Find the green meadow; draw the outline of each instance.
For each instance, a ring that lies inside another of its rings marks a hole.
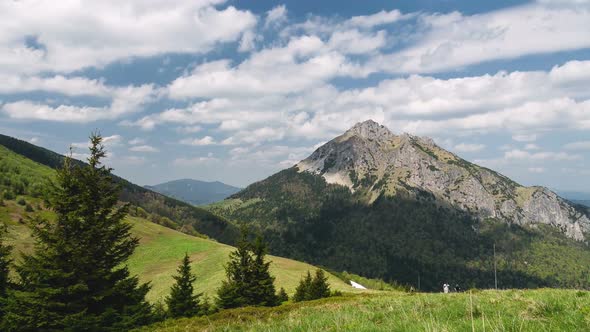
[[[141,281],[150,283],[151,289],[147,299],[154,303],[164,299],[168,294],[176,269],[185,253],[191,257],[193,270],[198,278],[195,286],[196,292],[202,292],[211,299],[225,277],[224,266],[233,247],[208,239],[188,235],[137,217],[128,217],[127,220],[133,224],[132,234],[140,239],[140,244],[128,263],[131,273],[139,276]],[[8,227],[7,242],[15,247],[13,254],[14,258],[18,261],[20,252],[30,252],[33,247],[33,240],[25,223],[27,216],[37,215],[51,217],[50,213],[44,210],[27,213],[24,208],[13,201],[5,201],[5,206],[0,207],[0,220],[5,222]],[[308,270],[313,272],[317,268],[305,263],[285,258],[273,256],[267,256],[272,261],[271,272],[276,278],[277,289],[284,287],[288,294],[292,294],[300,279]],[[329,281],[333,289],[345,292],[359,292],[337,277],[329,274]],[[26,196],[26,200],[34,206],[42,203],[37,199]]]
[[[150,222],[139,218],[128,218],[134,225],[133,234],[140,238],[140,244],[129,262],[131,272],[139,275],[141,280],[151,282],[152,289],[148,295],[149,300],[156,301],[166,296],[173,281],[172,276],[185,253],[188,253],[192,261],[192,268],[197,278],[195,285],[195,291],[204,293],[211,298],[225,277],[224,266],[233,247],[207,239],[191,236]],[[300,279],[308,270],[313,272],[317,268],[302,262],[275,256],[267,256],[272,261],[271,272],[276,278],[277,289],[283,286],[289,295],[293,293]],[[351,292],[355,291],[352,287],[333,275],[329,275],[329,281],[333,289],[345,292]]]
[[[154,303],[164,299],[168,294],[176,270],[186,252],[191,256],[193,270],[198,278],[194,289],[212,298],[225,276],[224,266],[233,247],[209,239],[188,235],[141,218],[129,216],[126,220],[133,224],[132,234],[140,239],[140,244],[128,263],[131,274],[137,274],[142,282],[150,282],[151,290],[148,294],[148,300]],[[0,145],[0,168],[3,172],[0,178],[0,194],[9,191],[14,193],[14,197],[2,200],[0,207],[0,223],[7,226],[6,242],[14,247],[13,258],[18,261],[21,252],[31,252],[34,242],[26,225],[28,218],[36,216],[53,219],[53,213],[45,209],[41,194],[33,196],[28,193],[36,192],[36,188],[44,189],[55,176],[54,170],[17,154]],[[313,272],[317,268],[308,264],[280,257],[267,256],[272,261],[271,271],[276,278],[277,291],[282,286],[289,294],[293,293],[301,277],[309,270]],[[356,292],[348,284],[333,275],[328,276],[333,289],[348,292]]]
[[[452,294],[428,293],[407,293],[392,291],[331,298],[308,302],[287,304],[274,308],[247,308],[228,310],[206,317],[188,319],[170,320],[146,327],[141,331],[159,331],[163,332],[184,331],[365,331],[527,331],[535,332],[548,331],[590,331],[590,293],[586,291],[547,289],[531,290],[475,291]]]

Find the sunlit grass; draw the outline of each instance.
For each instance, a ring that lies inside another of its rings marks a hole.
[[[131,274],[137,274],[142,282],[150,282],[151,288],[147,298],[152,302],[157,302],[167,296],[177,267],[186,252],[192,259],[192,268],[197,277],[195,288],[197,292],[202,292],[211,298],[215,295],[216,290],[225,278],[224,265],[227,261],[228,255],[234,248],[211,240],[188,235],[136,217],[127,217],[128,221],[133,223],[132,234],[140,239],[140,244],[128,262]],[[21,252],[31,252],[34,242],[26,225],[18,220],[32,214],[24,213],[24,208],[13,201],[6,201],[4,207],[0,207],[0,220],[4,221],[8,226],[7,242],[14,246],[13,257],[18,261]],[[300,279],[308,270],[312,271],[316,268],[305,263],[279,257],[267,256],[272,261],[271,272],[276,278],[277,289],[283,286],[288,293],[292,294]],[[334,276],[329,275],[329,281],[334,290],[355,292],[350,286]],[[41,210],[31,213],[47,217],[52,217],[48,211]],[[36,204],[37,200],[26,197]]]
[[[542,289],[532,290],[483,291],[473,293],[447,294],[417,294],[397,292],[383,292],[374,294],[343,297],[286,305],[276,308],[249,308],[224,311],[208,317],[167,321],[145,328],[146,331],[354,331],[564,331],[590,331],[590,295],[587,291]]]

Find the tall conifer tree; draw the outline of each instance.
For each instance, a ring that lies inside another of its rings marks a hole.
[[[177,271],[178,274],[173,277],[176,282],[172,287],[170,296],[166,300],[168,307],[168,312],[170,316],[175,318],[180,317],[191,317],[201,313],[200,300],[202,293],[194,294],[194,289],[193,284],[197,279],[191,271],[190,260],[187,253],[185,255],[182,262]]]
[[[227,280],[223,281],[222,285],[218,291],[217,304],[218,308],[233,308],[245,306],[274,306],[279,304],[275,289],[274,282],[275,278],[271,276],[269,270],[270,262],[265,262],[266,249],[266,245],[260,236],[252,243],[248,241],[248,233],[246,229],[242,229],[242,235],[240,240],[237,245],[236,250],[230,253],[230,260],[226,267]]]
[[[267,250],[267,246],[262,237],[258,236],[255,240],[252,246],[253,258],[253,274],[251,282],[249,286],[253,297],[252,301],[254,305],[267,306],[274,306],[280,304],[274,284],[275,278],[271,275],[269,270],[271,262],[265,260]]]
[[[309,290],[311,286],[312,281],[312,277],[309,271],[308,270],[306,277],[305,277],[301,279],[299,284],[296,289],[295,293],[293,297],[293,301],[297,302],[309,300]]]
[[[217,306],[220,308],[235,308],[249,305],[249,289],[248,284],[252,277],[252,270],[251,270],[253,259],[250,250],[250,244],[247,238],[247,231],[242,228],[242,235],[236,246],[236,250],[229,254],[229,261],[225,268],[226,272],[227,280],[223,281],[221,286],[218,290],[217,295]]]
[[[130,235],[131,224],[122,221],[128,212],[128,205],[118,205],[120,187],[113,182],[110,169],[101,163],[106,153],[99,133],[90,136],[90,155],[86,165],[80,166],[68,157],[57,173],[57,179],[49,195],[49,207],[56,213],[56,219],[52,221],[40,218],[30,220],[33,235],[36,241],[34,254],[24,255],[22,263],[16,267],[20,280],[20,289],[9,292],[5,309],[5,330],[56,330],[93,331],[124,330],[150,322],[151,308],[144,298],[150,287],[145,284],[139,285],[137,277],[131,276],[125,263],[138,245],[138,239]]]
[[[314,277],[308,290],[310,299],[318,299],[328,297],[330,296],[330,290],[329,285],[327,281],[329,279],[325,275],[324,271],[321,269],[317,269]]]

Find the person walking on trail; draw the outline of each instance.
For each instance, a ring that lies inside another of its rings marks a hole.
[[[456,293],[457,291],[457,293],[462,291],[461,290],[461,289],[459,285],[460,284],[456,284],[454,289]]]
[[[446,295],[447,294],[449,293],[449,289],[450,285],[446,283],[444,283],[443,286],[443,291]]]

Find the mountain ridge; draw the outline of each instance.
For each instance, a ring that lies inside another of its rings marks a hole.
[[[415,196],[417,191],[425,191],[434,195],[437,200],[444,201],[460,209],[473,213],[481,219],[494,218],[521,225],[547,224],[561,229],[566,235],[579,241],[587,240],[585,234],[590,231],[590,220],[586,214],[547,188],[539,186],[525,187],[494,171],[471,163],[440,147],[431,139],[407,134],[395,135],[385,127],[371,120],[356,124],[343,134],[326,143],[296,165],[299,171],[321,175],[329,183],[334,183],[346,186],[352,191],[363,188],[370,192],[372,201],[382,194],[393,195],[399,194]]]
[[[496,172],[466,161],[439,147],[430,139],[407,134],[395,135],[374,122],[354,127],[320,147],[307,158],[290,168],[278,172],[261,181],[254,183],[223,201],[207,206],[209,210],[239,225],[247,225],[266,237],[272,253],[310,262],[337,270],[348,271],[372,278],[380,278],[416,287],[421,279],[421,289],[438,290],[444,281],[480,288],[494,287],[494,260],[500,288],[571,287],[590,288],[590,251],[579,218],[586,218],[581,207],[572,205],[551,192],[539,187],[525,187]],[[548,219],[522,221],[527,210],[536,210]],[[500,208],[512,204],[517,208],[495,211],[497,201]],[[562,215],[558,221],[549,211],[554,208]],[[543,206],[547,200],[559,206]],[[515,210],[516,218],[508,218]],[[569,219],[570,213],[579,219]]]

